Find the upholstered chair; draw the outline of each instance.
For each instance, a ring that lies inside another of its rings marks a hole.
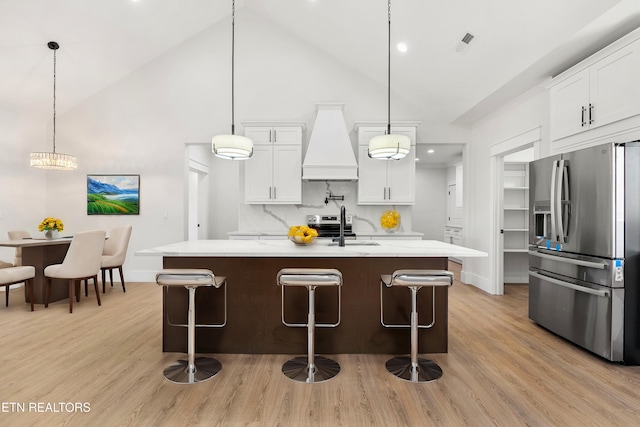
[[[74,293],[78,303],[80,299],[80,283],[84,280],[93,279],[98,305],[101,305],[97,281],[97,276],[101,266],[102,254],[105,242],[106,232],[101,230],[95,230],[93,231],[86,231],[75,234],[71,242],[67,253],[62,263],[48,266],[44,270],[44,274],[47,279],[47,285],[45,299],[45,308],[48,307],[49,298],[53,279],[64,279],[68,280],[69,290],[69,312],[72,313]]]
[[[33,280],[35,276],[35,267],[31,266],[13,266],[10,264],[4,262],[0,262],[4,267],[0,268],[0,285],[5,287],[6,306],[8,307],[10,286],[16,284],[24,282],[26,284],[31,307],[31,311],[34,311],[33,286]]]
[[[31,238],[29,231],[17,230],[14,231],[8,231],[9,240],[22,240],[26,238]],[[16,266],[22,266],[22,248],[18,247],[15,251],[15,255],[14,264]]]
[[[106,271],[108,271],[111,286],[113,287],[113,269],[118,269],[122,286],[123,292],[126,292],[125,283],[122,267],[125,261],[132,229],[132,225],[125,225],[112,229],[105,243],[101,263],[101,267],[103,290],[103,294],[105,291],[105,285]]]

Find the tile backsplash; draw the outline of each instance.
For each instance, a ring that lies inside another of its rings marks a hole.
[[[238,209],[238,219],[239,231],[286,231],[292,225],[306,224],[306,216],[310,214],[339,214],[341,205],[345,205],[347,214],[353,215],[353,229],[355,233],[371,233],[384,232],[380,226],[380,217],[383,211],[393,208],[401,214],[401,226],[399,231],[412,231],[411,224],[412,207],[400,205],[357,205],[357,182],[326,181],[302,182],[302,205],[251,205],[240,203]],[[328,200],[325,205],[325,200],[330,193],[336,196],[344,196],[344,200]]]

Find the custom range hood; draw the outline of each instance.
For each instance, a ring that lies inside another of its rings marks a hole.
[[[307,181],[316,180],[330,180],[353,181],[358,180],[358,167],[343,115],[344,104],[317,104],[317,114],[304,160],[302,179]]]

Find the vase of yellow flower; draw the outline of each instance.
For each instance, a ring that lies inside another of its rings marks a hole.
[[[382,228],[386,231],[390,233],[397,231],[400,227],[400,217],[401,219],[400,213],[395,210],[387,210],[382,213],[380,219],[380,223]]]
[[[38,225],[38,230],[44,232],[45,239],[53,239],[58,238],[59,232],[63,231],[64,225],[61,220],[57,218],[47,217]]]

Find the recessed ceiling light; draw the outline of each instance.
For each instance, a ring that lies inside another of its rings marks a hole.
[[[408,48],[408,46],[403,42],[399,43],[398,42],[397,48],[400,52],[405,53],[407,52]]]
[[[433,154],[435,151],[432,149],[428,149],[430,150],[427,150],[428,155],[429,154]]]
[[[416,161],[414,162],[416,162],[420,161],[420,159],[416,157],[414,160]]]

